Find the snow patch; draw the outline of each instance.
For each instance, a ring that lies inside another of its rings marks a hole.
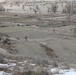
[[[7,73],[3,71],[0,71],[0,75],[13,75],[11,73]]]
[[[50,71],[55,75],[76,75],[76,70],[74,69],[70,69],[60,70],[57,68],[52,68]]]
[[[71,70],[60,70],[58,75],[76,75],[76,71],[73,69],[69,69]]]

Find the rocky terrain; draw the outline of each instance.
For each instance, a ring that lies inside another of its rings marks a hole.
[[[57,15],[57,17],[55,13],[55,17],[53,19],[53,24],[52,21],[51,15],[45,15],[35,14],[27,15],[29,14],[24,14],[6,13],[1,13],[0,16],[0,73],[1,73],[0,75],[68,75],[65,73],[71,73],[71,75],[73,75],[72,72],[76,75],[75,71],[76,65],[76,30],[75,22],[68,23],[65,21],[67,16],[68,15]],[[74,15],[70,17],[72,17],[73,20],[75,17],[75,15]]]

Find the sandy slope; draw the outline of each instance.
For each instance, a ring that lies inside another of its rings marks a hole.
[[[53,32],[53,28],[48,28],[47,30],[43,29],[36,28],[36,29],[32,27],[24,27],[22,32],[22,30],[17,30],[17,33],[15,28],[15,32],[9,32],[8,34],[13,37],[18,38],[20,39],[14,44],[13,45],[19,52],[20,54],[31,57],[42,58],[46,58],[49,56],[46,56],[45,50],[38,44],[41,42],[47,43],[45,44],[56,52],[55,53],[60,57],[58,58],[60,58],[65,62],[73,63],[76,64],[76,58],[75,60],[76,56],[76,38],[72,36],[76,35],[74,33],[74,29],[73,31],[74,26],[69,26],[65,27],[57,28],[54,29],[57,31]],[[28,41],[25,40],[25,36],[27,35],[28,37]],[[14,30],[15,26],[14,28],[11,30]],[[72,31],[70,30],[71,28],[72,30]],[[66,34],[65,32],[66,30]]]

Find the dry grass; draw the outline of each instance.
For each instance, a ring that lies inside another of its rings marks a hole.
[[[55,58],[59,57],[55,54],[54,50],[45,45],[41,44],[39,45],[43,48],[44,48],[45,51],[47,55],[51,57],[51,58]]]
[[[17,72],[12,75],[52,75],[54,74],[50,74],[47,72],[41,71],[43,72],[37,72],[30,71],[26,72],[22,72],[24,73]]]

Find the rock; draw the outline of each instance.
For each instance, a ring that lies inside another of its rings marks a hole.
[[[9,57],[13,57],[15,56],[9,53],[4,49],[0,48],[0,53],[2,56]]]
[[[69,64],[65,63],[62,63],[58,66],[62,69],[70,69],[70,68]]]
[[[59,69],[57,68],[52,68],[51,71],[53,74],[59,74]]]
[[[5,61],[3,56],[1,54],[0,56],[0,63],[4,63]]]
[[[8,39],[13,41],[17,41],[19,39],[14,37],[9,37]]]
[[[3,42],[8,38],[6,36],[2,36],[1,41],[2,42]]]
[[[34,68],[35,73],[36,72],[40,72],[43,71],[42,67],[38,65]]]

